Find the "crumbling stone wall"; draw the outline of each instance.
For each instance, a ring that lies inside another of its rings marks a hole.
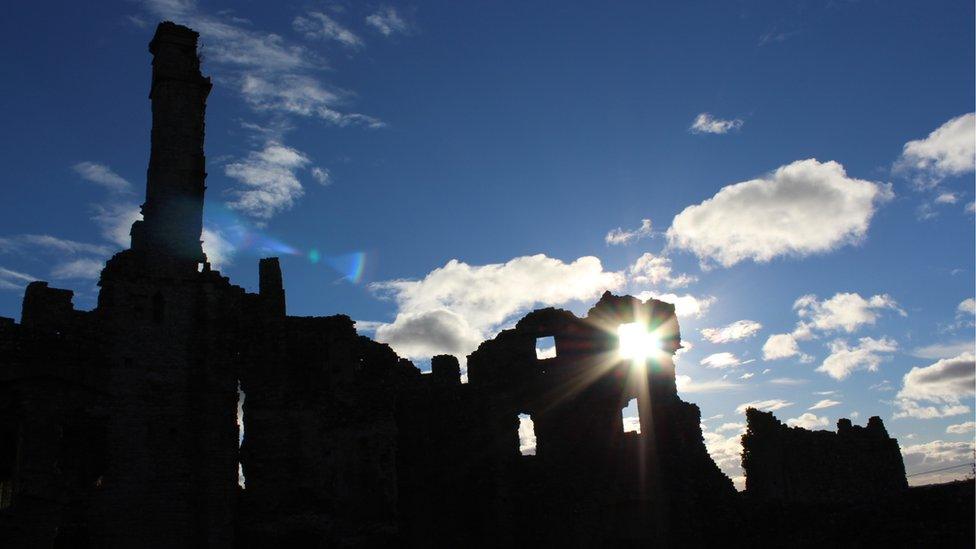
[[[742,436],[743,450],[742,464],[746,474],[746,493],[752,498],[803,502],[864,501],[891,496],[907,489],[907,484],[903,461],[897,441],[889,436],[880,417],[871,417],[865,427],[852,425],[849,419],[839,419],[837,432],[808,430],[783,424],[770,412],[747,409],[747,432]]]
[[[247,486],[242,493],[238,538],[245,547],[313,546],[323,539],[352,545],[386,543],[397,535],[397,492],[395,395],[403,377],[419,374],[413,366],[400,359],[388,347],[357,335],[350,317],[285,317],[280,270],[276,260],[262,262],[259,296],[249,296],[249,320],[242,339],[244,363],[241,374],[245,431],[240,457]]]

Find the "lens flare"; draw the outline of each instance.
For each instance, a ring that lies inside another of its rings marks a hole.
[[[366,252],[352,252],[352,253],[335,256],[328,256],[324,258],[325,262],[341,274],[345,279],[358,284],[362,279],[366,262]]]
[[[305,256],[311,265],[322,263],[338,272],[344,280],[357,284],[362,281],[367,261],[367,252],[357,251],[335,255],[326,254],[314,247],[304,251],[281,240],[237,215],[235,212],[220,204],[206,203],[206,213],[207,225],[215,228],[231,247],[230,253],[257,256],[278,255]]]
[[[254,255],[274,254],[285,255],[300,255],[299,251],[294,247],[272,236],[249,223],[224,206],[207,203],[206,208],[206,215],[207,223],[219,229],[220,234],[233,246],[235,253],[250,253]]]

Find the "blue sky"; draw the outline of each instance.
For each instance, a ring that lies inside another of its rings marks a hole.
[[[604,289],[677,300],[684,338],[692,345],[677,358],[683,397],[701,406],[708,446],[723,469],[736,478],[743,403],[759,403],[795,424],[832,429],[839,417],[880,415],[900,442],[911,474],[971,460],[973,447],[974,141],[974,12],[968,2],[811,2],[539,3],[207,2],[157,0],[10,6],[1,22],[0,160],[5,168],[0,221],[0,315],[18,317],[23,285],[35,278],[75,290],[78,308],[93,308],[100,263],[123,246],[142,197],[148,156],[150,57],[146,48],[157,21],[169,18],[201,31],[205,73],[215,78],[207,117],[208,190],[204,239],[209,256],[234,282],[255,291],[258,256],[281,255],[290,314],[343,314],[421,365],[432,352],[463,355],[531,309],[552,304],[583,314]],[[968,471],[962,468],[911,480],[925,483]]]

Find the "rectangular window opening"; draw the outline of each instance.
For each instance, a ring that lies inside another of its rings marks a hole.
[[[555,337],[551,336],[546,337],[540,337],[536,339],[536,357],[540,360],[557,357]]]
[[[637,399],[633,397],[622,410],[623,430],[625,433],[632,432],[639,434],[641,433]]]
[[[534,428],[534,423],[530,415],[522,413],[518,415],[519,423],[518,429],[519,443],[519,451],[522,456],[532,456],[536,455],[536,438]]]

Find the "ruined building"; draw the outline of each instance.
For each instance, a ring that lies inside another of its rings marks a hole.
[[[837,432],[817,431],[788,427],[774,417],[772,413],[750,409],[746,411],[748,429],[743,438],[743,467],[746,473],[746,489],[753,496],[771,499],[808,502],[815,501],[825,502],[876,499],[907,489],[907,483],[903,461],[897,441],[889,436],[880,418],[876,416],[870,418],[866,427],[854,426],[849,419],[838,420]]]
[[[621,546],[724,543],[764,527],[710,458],[703,443],[699,408],[678,398],[672,355],[681,347],[678,323],[671,304],[605,294],[583,319],[557,308],[535,311],[467,356],[469,382],[461,383],[458,359],[436,356],[427,375],[386,346],[359,335],[349,316],[288,317],[278,259],[261,259],[259,292],[249,293],[209,267],[200,242],[205,181],[204,108],[212,83],[200,73],[196,32],[172,23],[161,23],[152,41],[152,146],[142,220],[131,226],[131,248],[113,256],[102,271],[97,307],[90,311],[74,311],[71,292],[34,281],[26,289],[20,323],[0,318],[0,545],[7,547],[134,547]],[[750,412],[745,466],[753,499],[795,501],[860,493],[895,494],[906,489],[897,446],[875,417],[865,429],[843,424],[837,434],[790,431],[770,416]],[[657,336],[661,348],[640,360],[620,356],[618,330],[623,323]],[[537,442],[535,455],[521,455],[518,436],[519,413],[532,416]],[[640,433],[624,433],[621,411],[633,397],[638,400]],[[554,337],[555,357],[537,358],[536,340]],[[244,441],[238,447],[238,391],[244,392]],[[246,476],[246,489],[238,485],[238,464]]]

